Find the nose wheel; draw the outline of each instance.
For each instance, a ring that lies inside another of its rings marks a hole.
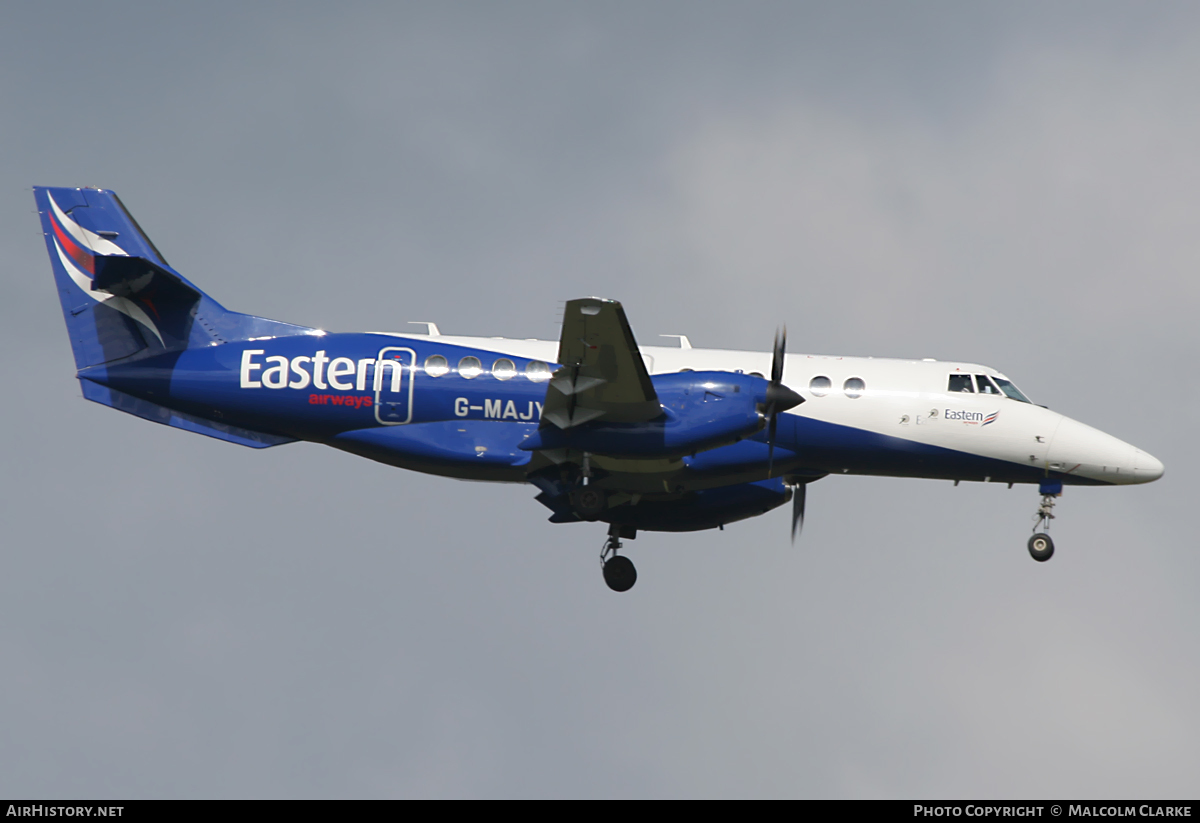
[[[1033,559],[1040,562],[1044,562],[1048,560],[1053,556],[1054,550],[1054,545],[1050,536],[1044,533],[1036,533],[1028,540],[1028,550]]]
[[[1041,501],[1035,516],[1034,534],[1029,540],[1027,544],[1028,551],[1033,559],[1039,562],[1044,562],[1050,559],[1054,553],[1054,542],[1046,532],[1050,529],[1050,521],[1054,519],[1053,509],[1056,503],[1056,498],[1062,495],[1062,482],[1048,481],[1040,485]]]
[[[604,580],[610,589],[619,592],[628,591],[636,583],[637,575],[635,565],[626,557],[615,554],[623,546],[620,540],[621,532],[620,527],[614,524],[611,527],[600,556]]]

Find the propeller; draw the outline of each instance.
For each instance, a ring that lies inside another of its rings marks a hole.
[[[778,414],[804,402],[803,397],[784,385],[782,381],[786,343],[786,325],[781,331],[777,331],[774,343],[770,382],[766,392],[763,413],[768,417],[768,445],[769,449],[768,466],[768,478],[773,477],[773,455],[776,437]]]
[[[798,535],[802,532],[805,513],[806,495],[807,483],[798,483],[793,486],[792,509],[791,537],[793,546]]]

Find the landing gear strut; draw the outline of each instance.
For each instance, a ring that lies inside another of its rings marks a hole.
[[[1034,534],[1029,540],[1027,546],[1030,554],[1037,562],[1044,562],[1050,559],[1054,553],[1054,543],[1050,536],[1044,532],[1049,530],[1051,520],[1055,518],[1053,511],[1055,504],[1055,498],[1062,495],[1062,481],[1043,481],[1040,486],[1041,500],[1035,519]]]
[[[633,563],[626,557],[615,554],[622,546],[620,539],[622,535],[622,530],[620,526],[612,524],[600,556],[604,580],[611,589],[618,592],[628,591],[635,584],[637,577],[636,569]],[[632,533],[624,536],[633,537]]]

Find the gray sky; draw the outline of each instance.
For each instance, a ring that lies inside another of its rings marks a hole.
[[[5,252],[0,385],[6,386],[0,590],[0,797],[624,796],[977,797],[1196,797],[1200,792],[1200,607],[1196,596],[1194,372],[1200,232],[1200,11],[1193,3],[591,3],[93,4],[9,4],[0,19],[0,234]],[[1142,488],[1070,489],[1059,504],[1054,561],[1036,565],[1025,551],[1036,491],[919,480],[830,478],[811,488],[803,541],[790,547],[786,512],[694,535],[644,534],[628,546],[640,583],[618,597],[599,578],[600,525],[552,526],[529,488],[465,483],[402,472],[306,443],[256,452],[141,421],[81,400],[29,185],[113,187],[173,264],[229,308],[337,330],[403,329],[407,320],[434,320],[448,333],[556,338],[559,301],[591,294],[622,299],[639,340],[686,332],[697,346],[768,349],[776,324],[788,323],[792,351],[967,359],[1001,368],[1037,401],[1143,447],[1166,463],[1165,479]]]

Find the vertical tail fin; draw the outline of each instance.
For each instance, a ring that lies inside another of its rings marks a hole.
[[[99,189],[34,187],[41,222],[85,398],[160,423],[251,447],[262,448],[294,441],[293,437],[239,427],[186,413],[120,390],[108,384],[106,364],[123,363],[134,365],[142,359],[195,346],[208,346],[255,337],[296,335],[315,330],[226,310],[173,269],[113,192]]]
[[[173,269],[112,191],[88,188],[34,187],[39,213],[77,366],[80,370],[105,363],[258,336],[299,334],[310,329],[228,311]]]

